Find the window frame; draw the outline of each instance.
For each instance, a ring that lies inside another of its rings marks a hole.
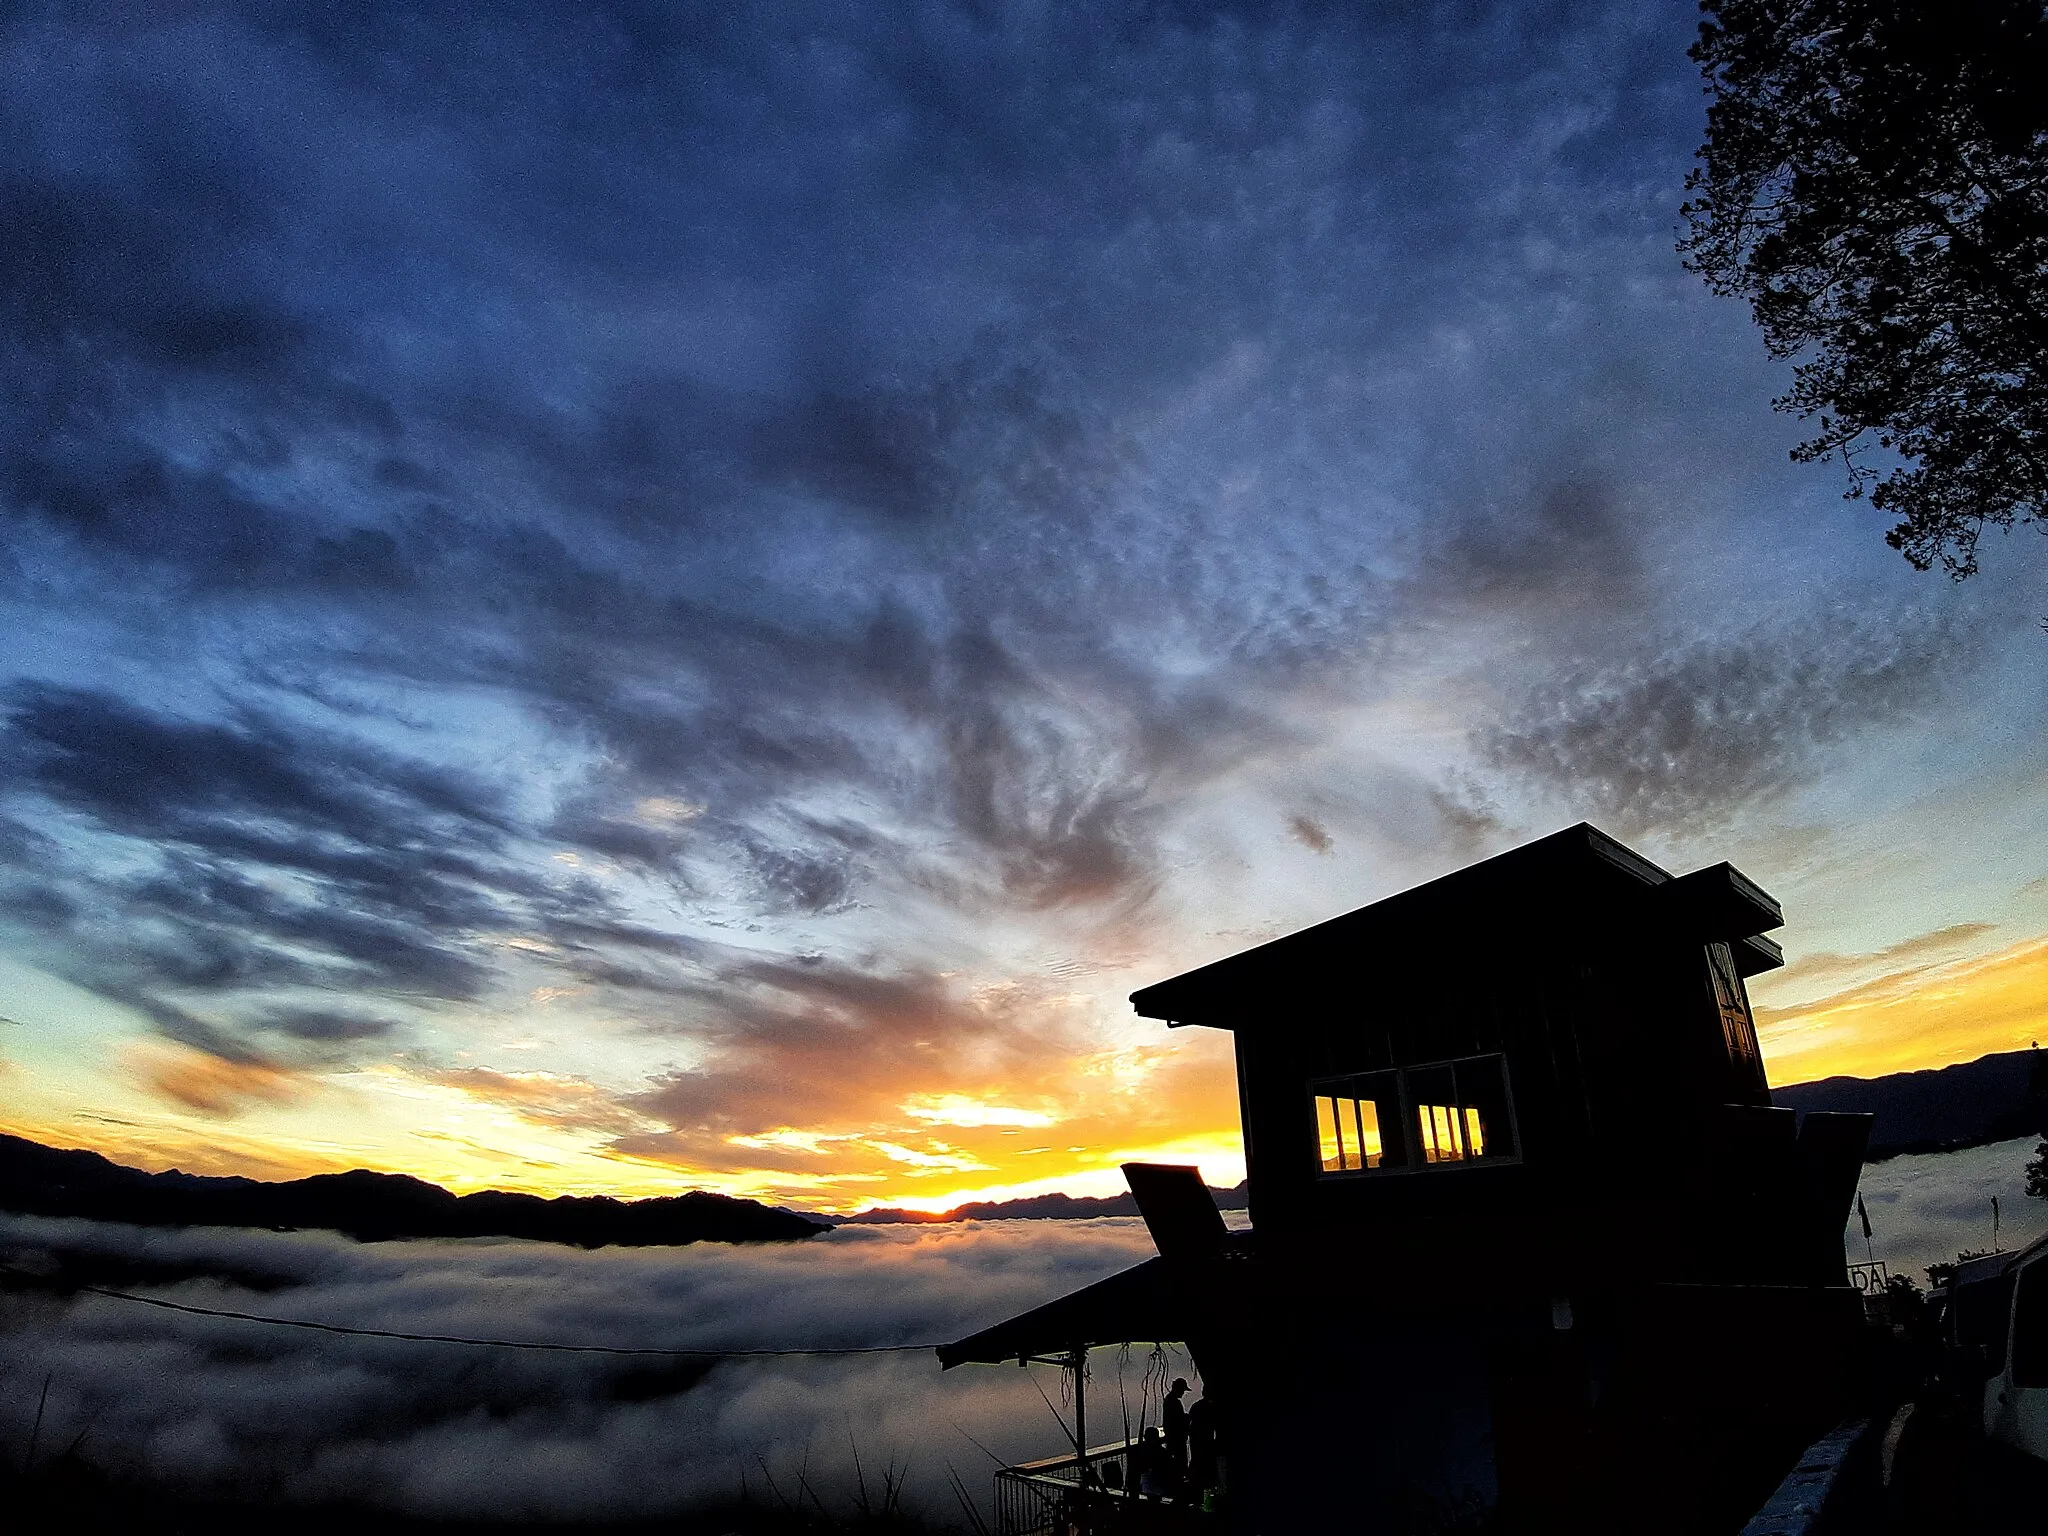
[[[1723,1049],[1731,1070],[1762,1082],[1764,1075],[1752,1004],[1730,942],[1717,941],[1705,945],[1708,987],[1721,1028]]]
[[[1310,1163],[1316,1180],[1340,1181],[1514,1166],[1523,1163],[1522,1140],[1506,1052],[1482,1052],[1401,1066],[1319,1076],[1308,1081]],[[1507,1130],[1513,1150],[1506,1154],[1436,1161],[1424,1158],[1410,1076],[1447,1068],[1454,1074],[1459,1065],[1480,1062],[1498,1063]],[[1323,1166],[1320,1101],[1326,1098],[1357,1101],[1357,1094],[1342,1090],[1365,1079],[1393,1077],[1406,1156],[1398,1165],[1331,1169]]]
[[[1406,1165],[1406,1159],[1390,1168],[1384,1162],[1387,1133],[1390,1129],[1399,1136],[1404,1153],[1411,1148],[1415,1136],[1404,1127],[1410,1113],[1399,1070],[1382,1070],[1373,1072],[1355,1073],[1310,1082],[1316,1165],[1319,1175],[1330,1176],[1395,1171]],[[1362,1133],[1356,1150],[1360,1166],[1331,1168],[1325,1166],[1323,1136],[1323,1102],[1354,1106],[1348,1119],[1338,1110],[1332,1113],[1340,1160],[1347,1151],[1342,1134],[1348,1126],[1362,1132],[1363,1122],[1355,1107],[1366,1101],[1356,1091],[1359,1086],[1372,1079],[1392,1079],[1392,1127],[1385,1124],[1378,1110],[1385,1097],[1374,1094],[1374,1135],[1380,1140],[1382,1161],[1376,1166],[1366,1165]],[[1344,1092],[1324,1092],[1318,1090],[1341,1087]]]
[[[2018,1268],[2010,1294],[2010,1336],[2007,1342],[2004,1369],[2015,1389],[2036,1390],[2048,1387],[2048,1260],[2036,1260]]]

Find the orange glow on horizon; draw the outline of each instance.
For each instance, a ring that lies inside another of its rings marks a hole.
[[[704,1189],[806,1209],[841,1213],[882,1206],[930,1211],[1054,1192],[1099,1196],[1123,1192],[1122,1161],[1196,1161],[1213,1183],[1229,1187],[1243,1178],[1234,1082],[1226,1038],[1190,1035],[1162,1044],[1033,1062],[1030,1082],[988,1083],[975,1092],[893,1090],[872,1118],[850,1123],[684,1138],[649,1119],[633,1098],[560,1073],[472,1068],[426,1070],[389,1063],[329,1074],[243,1068],[166,1040],[133,1041],[119,1057],[124,1069],[102,1084],[56,1083],[16,1069],[38,1091],[11,1095],[0,1129],[52,1146],[92,1150],[133,1167],[280,1180],[357,1168],[411,1175],[460,1193],[495,1188],[547,1196],[605,1194],[635,1199]]]
[[[1782,1086],[1834,1076],[1869,1077],[1946,1066],[1999,1052],[2023,1049],[2048,1033],[2048,938],[2037,937],[1990,954],[1896,969],[1809,1001],[1777,1007],[1758,1005],[1755,1013],[1771,1081]]]
[[[230,1063],[166,1040],[132,1038],[73,1073],[17,1058],[1,1064],[9,1093],[0,1128],[53,1146],[85,1148],[138,1168],[286,1179],[358,1167],[414,1175],[459,1192],[493,1187],[542,1195],[610,1194],[631,1199],[704,1188],[810,1210],[845,1212],[884,1206],[924,1211],[1059,1192],[1095,1197],[1123,1191],[1119,1163],[1134,1160],[1196,1162],[1210,1183],[1228,1187],[1243,1176],[1228,1037],[1204,1030],[1112,1049],[1031,1032],[1038,1049],[1018,1051],[991,1070],[939,1072],[917,1082],[883,1074],[805,1123],[801,1094],[776,1107],[791,1123],[679,1132],[652,1098],[562,1073],[471,1068],[429,1069],[395,1060],[350,1071],[294,1071]],[[1867,976],[1826,955],[1785,980],[1836,983],[1826,995],[1754,1009],[1772,1080],[1778,1084],[1937,1067],[2026,1046],[2048,1030],[2048,935],[1984,954],[1951,959],[1907,945],[1859,961]],[[1457,1119],[1430,1127],[1440,1148],[1457,1144]],[[1468,1114],[1463,1130],[1472,1155],[1481,1155],[1481,1131]],[[1377,1143],[1349,1123],[1345,1146]]]

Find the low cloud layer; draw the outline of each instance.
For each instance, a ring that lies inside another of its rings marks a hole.
[[[975,1441],[1012,1460],[1057,1453],[1061,1431],[1023,1371],[968,1367],[942,1374],[930,1353],[698,1363],[476,1349],[335,1336],[173,1314],[111,1299],[14,1291],[0,1301],[0,1443],[21,1455],[44,1376],[51,1382],[41,1446],[70,1446],[96,1465],[197,1490],[304,1502],[349,1497],[429,1516],[592,1519],[654,1516],[741,1495],[793,1497],[800,1467],[834,1508],[851,1504],[854,1448],[868,1468],[907,1461],[912,1501],[934,1515],[954,1517],[948,1464],[979,1497],[991,1466]],[[0,1256],[9,1266],[47,1269],[59,1261],[183,1303],[375,1328],[642,1347],[739,1348],[927,1343],[956,1337],[1149,1256],[1151,1243],[1135,1221],[848,1228],[797,1246],[576,1251],[518,1242],[360,1244],[320,1234],[145,1230],[81,1222],[0,1216]],[[1097,1352],[1095,1413],[1115,1416],[1117,1351]],[[1138,1414],[1145,1372],[1144,1350],[1122,1365],[1129,1411]],[[1055,1372],[1039,1383],[1059,1402]]]
[[[2032,1138],[1948,1153],[1899,1157],[1864,1167],[1860,1187],[1873,1230],[1867,1249],[1859,1220],[1852,1214],[1844,1239],[1849,1257],[1860,1261],[1868,1255],[1885,1262],[1892,1273],[1906,1275],[1924,1288],[1927,1284],[1926,1265],[1953,1261],[1960,1252],[1989,1252],[1995,1241],[2007,1251],[2018,1249],[2048,1231],[2048,1202],[2025,1196],[2025,1166],[2040,1144]],[[1998,1230],[1994,1236],[1992,1199],[1998,1200]]]
[[[1033,1383],[1061,1402],[1055,1372],[985,1366],[942,1373],[930,1353],[698,1363],[489,1350],[337,1336],[174,1314],[112,1299],[15,1287],[0,1296],[0,1448],[21,1455],[45,1377],[51,1383],[39,1444],[46,1456],[72,1446],[92,1465],[197,1492],[295,1502],[345,1498],[438,1518],[569,1519],[649,1518],[738,1497],[792,1497],[800,1468],[831,1507],[851,1508],[855,1448],[866,1467],[907,1461],[912,1503],[944,1520],[954,1517],[951,1471],[982,1498],[992,1469],[981,1446],[1011,1462],[1059,1452],[1062,1432]],[[0,1263],[48,1275],[58,1272],[189,1304],[372,1328],[562,1342],[701,1349],[930,1343],[958,1337],[1149,1257],[1152,1243],[1135,1219],[844,1227],[811,1243],[585,1251],[512,1241],[360,1243],[328,1234],[146,1229],[0,1215]],[[1861,1176],[1876,1258],[1923,1283],[1925,1265],[1992,1244],[1991,1196],[2000,1198],[2003,1244],[2015,1248],[2048,1228],[2048,1205],[2023,1195],[2027,1141],[1870,1165]],[[1157,1420],[1157,1379],[1143,1347],[1094,1353],[1090,1420],[1112,1434],[1126,1415]],[[1865,1252],[1854,1216],[1845,1238],[1852,1258]],[[1169,1374],[1195,1374],[1177,1350]]]

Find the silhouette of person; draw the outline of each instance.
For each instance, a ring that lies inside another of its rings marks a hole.
[[[1143,1430],[1140,1443],[1131,1454],[1134,1481],[1141,1496],[1151,1498],[1166,1497],[1173,1492],[1165,1449],[1157,1427],[1148,1427]]]
[[[1190,1387],[1184,1378],[1175,1378],[1164,1400],[1162,1414],[1166,1457],[1173,1475],[1177,1478],[1184,1474],[1188,1463],[1188,1413],[1183,1401]]]

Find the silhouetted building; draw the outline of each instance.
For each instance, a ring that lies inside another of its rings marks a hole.
[[[1726,863],[1676,878],[1584,824],[1311,928],[1136,992],[1137,1011],[1172,1025],[1229,1029],[1235,1044],[1253,1230],[1229,1234],[1194,1171],[1133,1165],[1127,1171],[1161,1256],[941,1350],[944,1363],[1066,1357],[1090,1345],[1171,1338],[1189,1344],[1216,1410],[1232,1526],[1242,1531],[1449,1529],[1735,1531],[1807,1444],[1835,1424],[1850,1399],[1860,1303],[1847,1284],[1841,1240],[1869,1120],[1772,1108],[1744,979],[1779,964],[1777,902]]]

